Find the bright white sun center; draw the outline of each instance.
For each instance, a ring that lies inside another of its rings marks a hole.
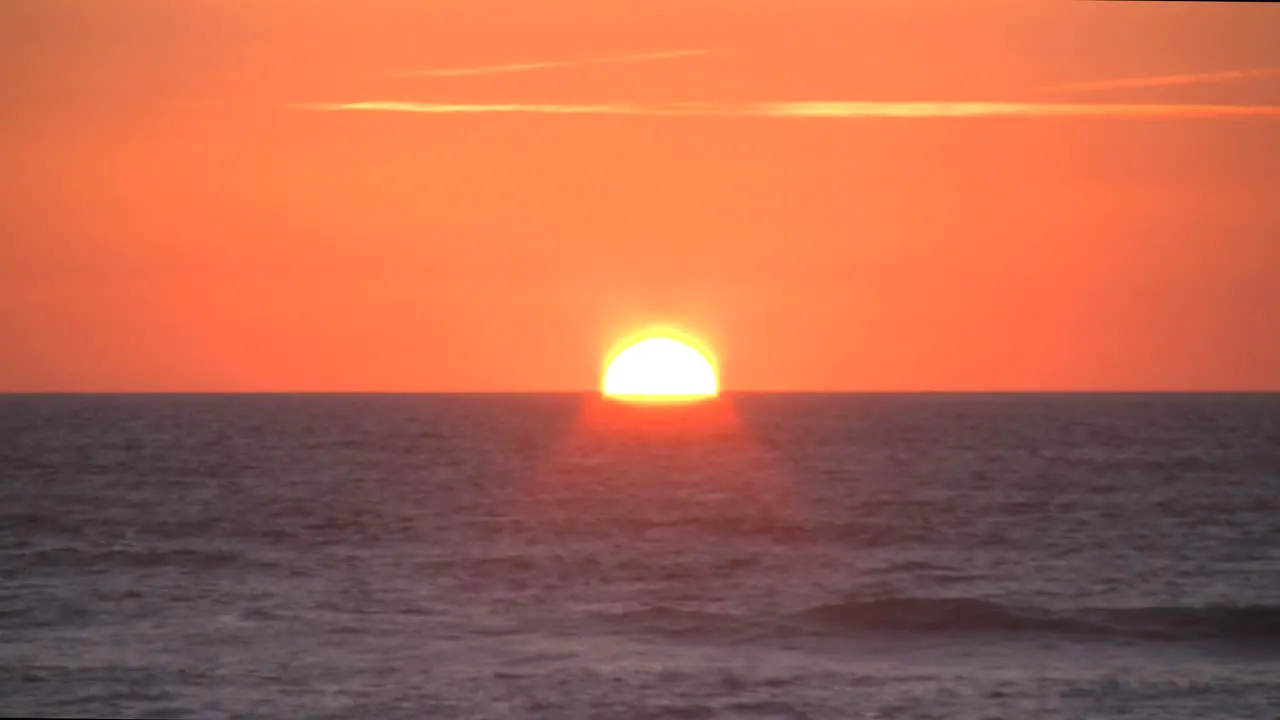
[[[665,337],[652,337],[631,345],[616,356],[606,370],[603,382],[603,392],[606,396],[641,399],[690,399],[717,395],[717,378],[713,366],[703,354],[689,345],[674,339]]]

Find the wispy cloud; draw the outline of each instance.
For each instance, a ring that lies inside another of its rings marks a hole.
[[[669,51],[599,57],[573,60],[534,62],[527,63],[409,71],[400,74],[404,75],[424,77],[460,77],[541,70],[593,65],[634,63],[693,57],[711,54],[711,50],[676,50]]]
[[[1280,77],[1280,68],[1263,68],[1241,69],[1204,73],[1136,77],[1097,81],[1062,84],[1041,88],[1049,92],[1095,92],[1112,90],[1199,84],[1210,84],[1242,79],[1273,77]]]
[[[333,112],[374,112],[440,115],[489,114],[536,115],[666,116],[866,119],[873,118],[989,118],[1002,117],[1187,118],[1280,117],[1280,106],[1148,104],[1065,104],[1010,102],[785,102],[737,104],[698,103],[645,104],[617,103],[589,104],[487,103],[473,104],[391,101],[358,102],[304,105],[303,109]]]

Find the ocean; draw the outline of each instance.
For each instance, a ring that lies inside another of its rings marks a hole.
[[[686,407],[626,407],[585,395],[9,395],[0,403],[0,716],[183,718],[1066,718],[1280,718],[1280,394],[740,394]]]

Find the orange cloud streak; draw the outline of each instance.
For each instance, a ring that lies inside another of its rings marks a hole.
[[[403,75],[433,77],[458,77],[574,67],[587,65],[632,63],[700,56],[710,54],[710,50],[679,50],[671,51],[601,57],[564,61],[551,61],[513,64],[414,71],[402,73]]]
[[[303,109],[335,112],[341,111],[390,112],[429,114],[533,114],[566,115],[751,117],[864,119],[873,118],[982,118],[1007,117],[1191,118],[1280,117],[1280,106],[1145,104],[1065,104],[1005,102],[784,102],[741,104],[692,103],[650,104],[615,103],[591,104],[476,103],[469,104],[398,101],[366,101],[358,102],[302,105]]]
[[[1091,92],[1124,89],[1172,86],[1194,84],[1208,84],[1239,79],[1271,77],[1280,77],[1280,68],[1253,68],[1204,73],[1126,78],[1109,80],[1062,84],[1047,87],[1042,89],[1051,92]]]

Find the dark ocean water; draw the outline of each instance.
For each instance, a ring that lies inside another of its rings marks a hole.
[[[737,396],[687,408],[626,408],[576,396],[0,396],[0,715],[204,718],[1280,718],[1280,395],[941,395]]]

